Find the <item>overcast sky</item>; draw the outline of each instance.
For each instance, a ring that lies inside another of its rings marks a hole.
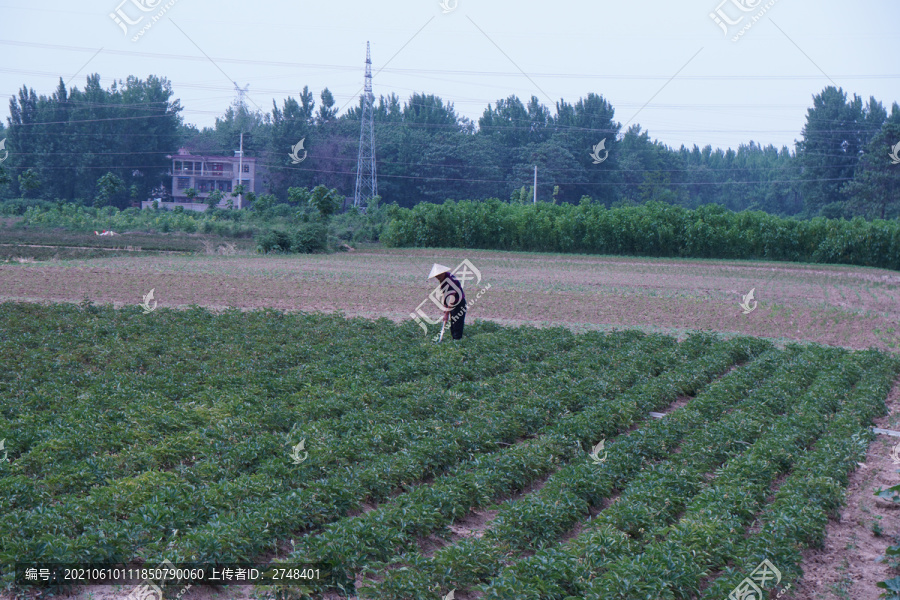
[[[404,101],[414,92],[432,93],[453,104],[458,114],[477,120],[488,104],[515,94],[525,102],[534,94],[555,113],[554,103],[561,98],[571,103],[591,92],[601,94],[614,105],[618,123],[639,123],[653,137],[669,145],[732,147],[751,141],[793,148],[815,94],[832,83],[867,100],[872,95],[887,107],[900,100],[900,9],[899,0],[843,1],[829,0],[710,0],[646,1],[608,0],[504,1],[446,0],[446,12],[438,0],[353,1],[263,0],[252,2],[232,0],[0,0],[0,91],[4,123],[9,115],[8,100],[24,85],[43,95],[52,94],[60,78],[82,89],[87,74],[99,73],[104,87],[131,74],[143,78],[151,74],[170,79],[186,123],[209,127],[235,98],[234,82],[249,86],[249,106],[267,111],[307,85],[317,98],[326,85],[335,96],[338,107],[355,104],[362,85],[366,42],[371,41],[375,97],[394,92]],[[165,13],[136,40],[132,39],[163,9]],[[140,23],[121,26],[110,16],[117,15]],[[731,39],[749,25],[737,42]]]

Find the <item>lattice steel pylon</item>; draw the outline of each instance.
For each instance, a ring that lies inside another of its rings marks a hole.
[[[364,95],[362,105],[360,138],[356,181],[354,199],[354,207],[365,209],[369,200],[377,195],[376,163],[375,158],[374,133],[374,96],[372,90],[372,79],[369,41],[367,44]]]

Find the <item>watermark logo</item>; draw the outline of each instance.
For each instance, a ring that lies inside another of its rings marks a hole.
[[[454,281],[448,278],[429,293],[428,297],[419,304],[415,312],[409,314],[423,330],[427,336],[428,330],[426,323],[433,325],[443,324],[443,317],[436,319],[431,319],[422,307],[430,300],[442,313],[449,309],[455,308],[462,300],[464,296],[463,291],[466,282],[474,280],[475,285],[479,285],[482,279],[482,275],[479,269],[472,264],[468,259],[464,259],[457,267],[450,272],[459,283],[458,288]],[[474,301],[468,303],[467,308],[481,297],[490,286],[489,284],[479,292]],[[445,286],[449,286],[445,304]]]
[[[5,448],[5,438],[2,440],[0,440],[0,449],[3,453],[3,457],[1,459],[0,457],[0,462],[5,462],[7,459],[8,452]]]
[[[129,593],[125,600],[164,600],[164,594],[162,589],[152,581],[144,580],[144,583],[139,585]],[[169,573],[174,573],[178,571],[173,564],[167,560],[163,560],[153,572],[163,572],[163,582]],[[179,598],[193,586],[189,584],[182,589],[176,597]]]
[[[739,305],[743,310],[743,314],[747,315],[754,311],[758,307],[758,302],[754,299],[755,287],[749,293],[743,296],[743,301]],[[750,302],[754,302],[751,308]]]
[[[137,25],[143,20],[144,15],[139,16],[136,20],[131,20],[127,14],[122,10],[122,6],[129,2],[133,5],[140,11],[146,13],[152,12],[163,0],[123,0],[117,7],[114,13],[110,13],[110,17],[122,28],[126,38],[128,34],[128,27],[125,25]]]
[[[605,148],[606,137],[597,144],[598,145],[593,146],[593,151],[589,154],[593,160],[593,164],[599,164],[605,161],[608,157],[609,152]],[[601,159],[599,154],[602,150],[604,154]]]
[[[123,30],[124,36],[129,36],[129,27],[140,25],[148,15],[147,13],[154,11],[162,4],[163,0],[122,0],[113,12],[108,16]],[[149,21],[130,39],[134,43],[147,32],[178,0],[170,0],[167,4],[158,10],[156,14],[149,18]],[[134,7],[129,15],[123,8],[127,3]]]
[[[466,308],[455,316],[451,316],[446,323],[442,324],[442,328],[439,336],[435,336],[432,341],[438,342],[442,341],[444,326],[452,328],[453,324],[459,319],[459,317],[467,313],[469,308],[475,304],[491,287],[491,284],[487,284],[484,288],[482,288],[470,302],[467,302]]]
[[[304,161],[307,156],[307,152],[304,147],[305,138],[302,138],[296,145],[292,146],[291,152],[289,156],[292,160],[292,164],[298,164]],[[303,152],[303,156],[299,158],[298,152],[302,150]]]
[[[300,440],[300,441],[297,445],[293,447],[291,455],[290,455],[293,461],[293,464],[298,465],[305,461],[308,457],[308,452],[304,452],[303,457],[300,457],[300,452],[304,451],[305,445],[305,438]]]
[[[164,600],[163,592],[160,587],[152,583],[146,583],[137,586],[127,597],[126,600]]]
[[[753,572],[749,577],[744,579],[728,596],[728,600],[762,600],[765,596],[762,587],[773,587],[779,584],[782,578],[781,572],[766,558]],[[779,596],[791,588],[789,584],[786,589],[779,593]],[[770,586],[766,584],[773,579],[774,583]]]
[[[893,146],[889,155],[891,159],[892,164],[896,165],[900,163],[900,142]],[[2,142],[0,142],[0,149],[2,149]],[[2,159],[0,159],[0,162],[2,162]]]
[[[439,4],[442,9],[443,14],[450,13],[458,7],[458,0],[442,0]]]
[[[759,7],[764,0],[722,0],[709,16],[723,31],[727,38],[731,27],[742,26],[740,30],[731,38],[732,43],[737,41],[779,0],[770,0],[765,6]],[[732,10],[730,14],[722,7],[730,3],[737,11]],[[752,11],[757,11],[746,24],[742,24]]]
[[[605,439],[599,442],[593,449],[589,456],[594,463],[595,464],[602,464],[607,460],[608,452],[604,451],[605,445]],[[604,452],[602,458],[600,456],[600,452]]]
[[[734,26],[740,24],[744,17],[743,15],[733,21],[730,17],[722,8],[726,3],[731,2],[739,10],[745,13],[752,12],[759,4],[762,0],[722,0],[715,10],[716,11],[710,13],[710,17],[723,31],[726,37],[728,36],[728,26]]]
[[[109,15],[119,27],[121,27],[125,36],[128,37],[128,25],[138,25],[144,18],[143,14],[133,21],[123,10],[122,6],[129,2],[135,6],[139,10],[145,13],[150,12],[155,9],[162,0],[127,0],[123,0],[117,7],[115,11]]]
[[[892,449],[890,455],[893,464],[900,465],[900,441]],[[0,442],[0,449],[2,449],[2,442]]]
[[[0,163],[4,162],[9,156],[9,151],[5,149],[5,145],[7,138],[2,139],[4,140],[0,140]]]
[[[466,282],[474,279],[476,285],[480,282],[482,277],[480,272],[468,259],[464,259],[451,273],[460,281],[462,287],[464,287]]]
[[[143,296],[143,303],[139,305],[143,308],[143,314],[148,314],[154,311],[157,307],[157,303],[154,299],[154,289],[151,289],[149,293]],[[153,306],[151,307],[149,303],[150,300],[153,300]]]
[[[429,299],[436,305],[444,309],[445,307],[451,310],[461,303],[464,297],[463,291],[464,285],[464,281],[459,281],[459,287],[452,279],[446,278],[443,283],[438,285],[429,295]],[[448,288],[445,292],[444,285]]]

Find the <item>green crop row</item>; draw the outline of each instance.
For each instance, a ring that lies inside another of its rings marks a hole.
[[[517,489],[572,453],[571,444],[564,435],[551,435],[539,439],[534,445],[509,448],[495,456],[481,457],[472,462],[459,465],[430,486],[420,487],[394,500],[392,504],[363,516],[344,520],[329,527],[320,536],[306,540],[298,552],[307,558],[313,556],[347,571],[377,557],[382,560],[388,557],[398,542],[395,534],[406,537],[406,545],[413,536],[423,534],[443,525],[497,495]],[[542,416],[550,407],[549,415],[578,410],[587,400],[577,395],[570,396],[571,405],[559,405],[559,393],[553,388],[541,390],[541,396],[535,396],[537,410],[528,407],[535,402],[527,399],[501,417],[511,427],[519,428],[530,420],[546,418]],[[703,345],[686,344],[683,352],[671,355],[664,361],[670,366],[685,358]],[[377,545],[382,553],[374,555],[367,549]],[[509,456],[513,462],[502,469],[497,464],[505,464]],[[637,379],[630,377],[626,380],[632,383]],[[511,481],[518,487],[510,489]],[[619,385],[619,392],[627,386]],[[354,547],[360,554],[352,554]]]
[[[692,499],[678,523],[658,534],[657,539],[643,547],[639,555],[621,559],[607,566],[604,574],[577,590],[580,597],[591,600],[612,597],[635,600],[649,596],[687,598],[697,594],[703,577],[730,557],[735,544],[743,539],[744,530],[769,493],[769,488],[778,477],[788,472],[825,428],[860,374],[859,369],[840,363],[830,365],[817,379],[790,413],[773,423],[769,431],[741,455],[728,462],[708,488]]]
[[[484,443],[471,444],[471,432],[458,429],[457,424],[482,430],[488,421],[501,419],[520,400],[513,392],[486,393],[537,384],[537,379],[529,374],[517,371],[484,378],[471,398],[459,393],[434,393],[437,384],[427,380],[417,382],[417,390],[397,390],[410,384],[383,389],[379,398],[363,397],[350,409],[350,399],[342,400],[341,409],[331,406],[329,415],[297,426],[286,436],[294,441],[304,439],[311,456],[298,467],[286,462],[282,453],[271,451],[265,453],[271,457],[224,470],[218,452],[183,471],[188,480],[213,478],[230,482],[229,476],[246,471],[253,471],[279,482],[282,490],[295,490],[328,475],[329,471],[352,464],[357,468],[375,462],[384,462],[402,450],[414,454],[416,447],[424,444],[432,446],[437,436],[446,447],[457,447],[457,458],[485,450]],[[673,346],[665,338],[648,337],[630,346],[609,349],[592,362],[599,368],[617,364],[613,372],[626,379],[641,376],[633,367],[654,364],[654,360],[665,360]],[[566,387],[590,390],[589,381],[576,381],[566,369],[567,361],[581,359],[576,352],[561,353],[542,359],[559,370],[555,377],[544,382],[548,389],[560,390]],[[383,497],[388,490],[373,490],[374,500]],[[272,445],[283,448],[288,439],[276,439]],[[423,477],[431,474],[427,460]],[[241,450],[241,442],[230,454]],[[614,387],[619,382],[602,382]],[[218,469],[210,474],[207,466]]]
[[[156,397],[125,400],[124,393],[105,401],[101,407],[96,406],[101,391],[95,389],[78,395],[75,405],[61,407],[64,415],[66,409],[80,416],[86,412],[92,429],[109,426],[101,435],[85,435],[76,419],[63,432],[41,426],[40,414],[32,414],[11,425],[19,425],[8,440],[18,451],[17,466],[32,476],[39,476],[49,464],[56,475],[60,472],[60,459],[70,462],[86,456],[91,457],[104,450],[111,450],[118,453],[119,462],[142,465],[141,454],[147,452],[143,444],[136,444],[136,452],[123,459],[120,451],[121,443],[109,440],[129,435],[143,442],[142,430],[152,429],[154,435],[169,433],[177,434],[181,430],[187,430],[187,436],[206,423],[200,416],[216,424],[212,434],[205,432],[212,440],[234,445],[233,433],[237,430],[246,430],[249,423],[244,419],[233,419],[230,415],[243,406],[216,406],[213,410],[192,399],[182,411],[178,402],[160,402]],[[121,423],[110,424],[111,411],[109,407],[120,403],[124,417],[138,427],[122,427]],[[375,411],[366,405],[369,416],[388,411],[381,406]],[[29,447],[29,438],[49,440]],[[164,436],[163,453],[167,451],[165,446],[173,436]],[[59,456],[59,448],[67,448],[65,455]],[[421,405],[424,399],[420,397],[418,401]],[[112,477],[120,473],[109,473]],[[154,413],[148,417],[151,408]]]
[[[302,489],[287,490],[257,504],[251,508],[222,514],[215,526],[215,536],[228,536],[222,529],[230,529],[236,533],[266,524],[273,536],[310,528],[341,517],[346,511],[358,509],[364,500],[383,500],[396,488],[444,471],[453,472],[461,468],[455,464],[463,457],[472,457],[482,452],[493,452],[502,444],[512,444],[517,438],[538,433],[564,412],[578,410],[584,399],[576,395],[561,393],[570,387],[569,382],[557,378],[558,388],[547,384],[540,395],[534,394],[521,398],[515,391],[508,400],[518,402],[504,410],[482,411],[481,417],[469,419],[465,428],[451,429],[439,438],[426,438],[413,443],[397,454],[377,457],[366,468],[346,467]],[[678,360],[677,348],[671,345],[663,338],[649,337],[619,357],[623,360],[617,369],[607,373],[606,387],[611,391],[623,389],[642,376],[641,369],[651,369],[651,374]],[[175,545],[175,550],[186,555],[202,557],[193,541],[208,539],[212,526],[199,525]],[[263,548],[264,539],[255,542],[245,538],[242,552],[250,554]],[[330,502],[332,496],[357,499],[348,504]],[[304,503],[305,510],[290,512],[284,507]],[[475,460],[489,462],[496,459],[489,455]],[[651,348],[655,351],[653,360],[648,358]]]
[[[0,565],[22,560],[65,562],[262,560],[274,555],[306,558],[310,550],[351,574],[381,569],[373,592],[389,598],[392,584],[423,582],[422,590],[393,597],[433,597],[455,585],[470,587],[532,572],[541,561],[551,583],[575,573],[601,579],[678,529],[664,529],[703,497],[715,464],[740,454],[745,444],[765,437],[764,415],[780,414],[798,392],[840,354],[818,348],[775,350],[769,343],[743,338],[724,343],[709,335],[695,335],[680,343],[669,337],[632,332],[576,335],[561,329],[504,328],[488,323],[472,323],[465,344],[432,345],[414,325],[269,311],[212,313],[198,308],[141,315],[140,310],[5,303],[0,314],[0,436],[9,460],[0,464]],[[552,473],[539,491],[503,505],[481,539],[454,544],[428,558],[417,550],[422,536],[448,536],[448,526],[474,507],[489,505]],[[617,491],[622,495],[571,542],[550,548]],[[736,545],[730,557],[715,557],[724,575],[755,555],[757,547]],[[633,426],[679,397],[697,395],[668,417]],[[884,367],[877,353],[852,355],[868,378]],[[591,464],[584,451],[606,438],[608,458],[602,465]],[[302,438],[306,444],[301,464],[292,464],[290,450]],[[821,381],[820,393],[837,395],[838,381]],[[865,417],[865,403],[853,404],[853,394],[846,407]],[[421,572],[421,579],[405,579],[402,569]]]
[[[247,473],[200,488],[191,482],[195,478],[169,472],[150,472],[134,478],[118,479],[106,486],[95,488],[84,498],[57,496],[57,503],[49,512],[41,502],[41,511],[20,509],[1,515],[0,526],[23,533],[15,549],[19,556],[30,556],[32,552],[65,547],[65,538],[74,536],[83,541],[93,537],[119,540],[115,554],[96,559],[112,559],[130,551],[129,547],[163,543],[153,531],[163,525],[169,530],[192,531],[178,541],[176,548],[187,548],[184,556],[198,555],[212,531],[221,538],[230,520],[227,515],[217,516],[222,509],[255,498],[271,498],[266,504],[281,515],[277,505],[285,494],[296,495],[296,490],[273,483],[284,479],[262,468],[255,473]],[[356,498],[348,504],[335,503],[327,507],[332,518],[358,506],[367,494],[382,497],[402,482],[420,480],[432,469],[436,472],[475,452],[497,449],[497,441],[512,442],[517,436],[531,432],[528,428],[523,429],[521,416],[530,410],[528,402],[520,401],[513,412],[490,410],[467,428],[447,430],[453,433],[438,441],[425,437],[407,446],[399,458],[392,455],[374,457],[370,469],[355,469],[362,472],[356,477],[348,478],[339,464],[330,479],[313,485],[308,497],[330,505],[325,489],[336,498]],[[609,374],[611,388],[627,385],[615,380],[616,375],[624,382],[633,381],[639,372],[638,367],[656,369],[667,362],[675,362],[675,347],[668,338],[649,336],[633,347],[625,347],[611,356],[621,361],[620,369]],[[284,535],[298,527],[309,527],[325,517],[317,510],[307,514],[295,514],[276,534]],[[279,519],[267,518],[265,506],[256,511],[242,510],[237,516],[242,520],[259,515],[261,530],[267,521],[277,528]],[[251,542],[235,527],[238,539],[233,547],[252,550]],[[281,465],[288,462],[282,450],[273,445],[271,452],[280,455],[275,461]],[[158,505],[153,514],[145,518],[145,504]],[[311,477],[321,470],[320,464],[307,471]],[[273,490],[287,489],[280,497],[271,495]],[[91,514],[122,519],[92,519]],[[148,489],[147,493],[135,496],[135,488]],[[28,532],[33,532],[34,542],[28,545]],[[347,454],[354,449],[347,445]],[[20,487],[27,481],[19,480]]]
[[[438,551],[431,560],[416,556],[404,556],[411,568],[389,572],[377,589],[378,598],[406,598],[417,590],[460,586],[473,583],[493,573],[509,552],[551,542],[588,511],[589,506],[598,506],[611,490],[606,478],[596,475],[609,465],[618,464],[616,457],[624,458],[627,453],[618,451],[635,435],[631,434],[625,440],[612,444],[610,453],[613,457],[599,468],[582,458],[554,474],[540,491],[517,501],[504,504],[492,526],[482,539],[464,541],[465,549],[458,549],[454,546]],[[749,350],[734,341],[711,346],[707,354],[628,391],[620,401],[626,406],[631,402],[641,410],[650,410],[669,403],[681,394],[694,394],[703,385],[735,363],[750,358]],[[737,370],[732,376],[743,375],[748,387],[754,384],[766,369],[774,369],[773,355],[752,366]],[[663,424],[655,420],[649,427],[637,431],[643,432]],[[595,428],[604,422],[601,418],[593,421]],[[565,434],[565,422],[557,430]],[[583,431],[579,423],[577,431]]]
[[[566,462],[572,458],[572,433],[564,428],[570,421],[564,420],[552,428],[553,432],[539,439],[535,444],[521,448],[514,447],[486,460],[479,459],[471,465],[462,465],[453,470],[461,473],[440,478],[430,486],[417,488],[409,494],[396,499],[387,507],[336,524],[317,537],[307,540],[297,551],[298,556],[312,557],[340,568],[343,576],[374,560],[386,561],[399,547],[411,549],[414,537],[435,531],[467,513],[470,509],[484,504],[498,495],[520,489],[561,461]],[[701,361],[689,363],[676,370],[677,376],[668,371],[652,381],[667,380],[669,385],[639,385],[607,402],[597,402],[594,406],[603,406],[606,413],[595,425],[610,433],[621,431],[649,410],[669,403],[678,391],[678,384],[695,385],[698,378],[710,379],[733,363],[735,358],[747,358],[741,355],[744,339],[715,348],[715,352],[726,354],[723,359],[706,364]],[[688,356],[704,346],[697,344],[685,344],[684,351]],[[513,463],[498,469],[498,464],[505,464],[507,454],[513,457]],[[514,410],[512,417],[515,422],[523,420]],[[722,351],[728,346],[737,356]],[[370,549],[376,546],[380,549],[377,554]],[[513,481],[517,487],[509,488]]]
[[[694,432],[682,442],[677,453],[667,460],[640,471],[615,502],[589,523],[586,530],[562,549],[540,551],[534,557],[522,560],[500,573],[485,589],[485,598],[508,598],[533,597],[538,592],[549,598],[564,598],[574,591],[571,586],[602,576],[616,561],[635,554],[640,543],[650,542],[659,535],[707,484],[708,474],[731,456],[736,455],[765,435],[770,423],[798,403],[796,393],[812,383],[819,368],[827,362],[829,354],[821,350],[809,349],[802,352],[797,362],[754,392],[752,396],[715,421]],[[547,563],[552,565],[552,571],[577,575],[557,580],[542,566]],[[602,562],[595,558],[595,542],[604,549]],[[617,540],[628,539],[629,544],[617,544]],[[633,584],[640,580],[636,577],[630,577]]]
[[[92,428],[103,427],[102,436],[89,436],[77,426],[60,433],[35,426],[18,429],[14,441],[19,448],[28,447],[29,438],[48,440],[34,443],[29,450],[21,452],[17,466],[29,475],[37,477],[52,469],[60,487],[68,484],[70,492],[79,492],[78,479],[75,475],[67,481],[63,472],[69,465],[76,474],[83,465],[77,462],[90,457],[98,465],[88,471],[82,486],[92,487],[94,471],[100,470],[108,479],[128,475],[128,469],[135,471],[172,467],[186,459],[198,466],[185,471],[186,476],[199,471],[198,478],[228,479],[238,473],[254,467],[253,456],[270,453],[272,447],[284,444],[278,430],[273,431],[267,419],[261,423],[253,423],[244,418],[235,419],[231,416],[243,408],[238,402],[209,406],[202,398],[181,404],[163,401],[155,397],[139,401],[140,409],[130,401],[124,409],[129,426],[109,422],[108,407],[96,408],[98,392],[81,394],[71,411],[91,417]],[[457,415],[464,401],[444,394],[417,395],[408,402],[398,402],[391,408],[388,402],[357,400],[355,409],[350,412],[350,393],[346,393],[345,408],[333,419],[344,418],[342,423],[332,422],[333,437],[344,437],[348,430],[362,431],[389,421],[393,425],[381,431],[396,431],[396,421],[429,417],[450,420]],[[305,403],[298,407],[297,414],[305,414],[316,404]],[[327,437],[321,424],[309,437]],[[58,449],[66,447],[65,464],[60,464]],[[284,418],[277,428],[286,432],[289,418]],[[105,451],[115,453],[115,457],[95,457]],[[151,438],[161,432],[168,434],[158,441]],[[565,360],[566,354],[558,351],[552,355]],[[365,447],[356,440],[355,448],[361,452]],[[129,438],[142,443],[127,445]],[[426,406],[433,407],[430,413],[421,409]],[[303,431],[297,431],[297,439],[303,438]],[[216,464],[213,471],[205,462]],[[418,386],[427,389],[431,382]],[[148,409],[152,409],[153,416],[148,418]],[[582,356],[573,356],[571,360],[579,360]],[[46,490],[51,493],[59,491],[51,488]],[[214,427],[203,427],[210,422]]]
[[[800,577],[801,549],[811,546],[821,546],[829,516],[836,517],[838,508],[843,504],[845,488],[850,474],[865,457],[870,442],[875,436],[867,426],[874,418],[886,414],[885,399],[900,371],[900,361],[869,350],[853,357],[864,373],[850,394],[839,415],[828,423],[827,433],[818,439],[812,451],[804,456],[779,488],[773,500],[756,519],[755,527],[760,531],[736,542],[729,565],[713,578],[700,595],[701,600],[716,600],[725,597],[764,560],[770,560],[783,574],[782,586]]]
[[[5,503],[0,525],[0,555],[19,559],[88,560],[125,559],[158,554],[173,541],[173,528],[189,533],[202,514],[212,530],[223,525],[214,507],[232,509],[245,499],[271,498],[272,489],[294,489],[299,482],[282,471],[262,470],[259,455],[276,454],[288,464],[283,434],[323,397],[337,398],[329,389],[343,394],[343,403],[313,417],[349,415],[353,409],[365,410],[384,426],[383,414],[434,417],[427,409],[432,397],[449,397],[440,416],[448,418],[455,409],[476,411],[478,405],[444,391],[451,387],[492,398],[491,389],[507,373],[531,374],[542,370],[530,361],[572,360],[571,374],[584,373],[578,363],[605,365],[607,356],[624,360],[642,339],[648,343],[630,362],[642,365],[666,347],[675,348],[674,340],[632,332],[578,337],[564,330],[505,329],[476,323],[466,347],[437,347],[421,342],[414,326],[397,327],[389,322],[346,321],[334,317],[232,312],[216,316],[201,310],[154,313],[152,321],[136,312],[6,303],[0,311],[0,325],[6,334],[0,342],[0,439],[5,439],[10,461],[0,474],[0,501]],[[436,391],[416,396],[397,394],[402,400],[392,407],[390,392],[425,380]],[[333,505],[357,506],[359,501],[334,486]],[[319,503],[331,504],[327,485],[319,488]],[[364,387],[368,394],[355,408],[350,399]],[[372,373],[387,387],[372,393]],[[301,514],[299,519],[315,521],[320,514]],[[259,537],[271,539],[263,521]],[[199,546],[216,548],[205,535]],[[305,404],[297,400],[306,394],[317,397]],[[323,371],[334,377],[318,380]],[[190,328],[195,336],[180,334]]]

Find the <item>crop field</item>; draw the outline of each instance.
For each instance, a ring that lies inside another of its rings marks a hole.
[[[739,0],[708,2],[390,2],[271,2],[225,11],[206,1],[120,0],[104,12],[61,0],[0,3],[12,68],[0,69],[8,102],[0,117],[0,600],[900,600],[900,106],[896,42],[900,0],[870,13],[822,3]]]
[[[60,229],[41,228],[19,229],[4,226],[8,223],[13,224],[18,218],[0,218],[0,262],[29,262],[51,260],[87,259],[123,255],[152,255],[177,253],[186,254],[196,253],[221,254],[228,248],[233,253],[237,251],[248,251],[255,248],[254,240],[247,238],[224,238],[220,236],[205,234],[177,234],[164,235],[141,232],[121,232],[114,236],[98,236],[93,232],[79,232]]]
[[[0,437],[9,456],[0,473],[0,564],[33,561],[73,563],[276,561],[318,563],[329,575],[328,581],[305,581],[282,596],[324,598],[435,599],[469,599],[725,598],[766,559],[780,571],[779,591],[798,579],[802,549],[822,543],[827,523],[841,505],[845,486],[874,438],[867,426],[887,412],[885,401],[900,370],[900,360],[890,353],[790,344],[782,347],[758,338],[694,333],[683,338],[632,331],[574,333],[564,328],[503,327],[483,321],[468,327],[463,343],[432,344],[415,324],[267,310],[211,312],[200,307],[144,313],[137,307],[0,303]],[[764,591],[777,593],[770,578]]]

